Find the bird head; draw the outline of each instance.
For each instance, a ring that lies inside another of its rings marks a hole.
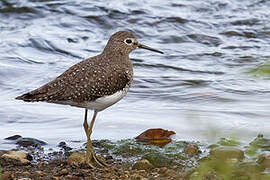
[[[122,54],[127,54],[127,55],[134,50],[138,48],[146,49],[152,51],[157,52],[162,54],[164,53],[160,51],[145,45],[139,43],[131,32],[125,31],[120,31],[115,33],[110,37],[110,38],[104,50],[109,51],[117,51]]]

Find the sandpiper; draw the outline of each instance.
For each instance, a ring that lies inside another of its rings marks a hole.
[[[125,31],[119,31],[112,35],[102,53],[96,56],[84,60],[72,66],[52,81],[34,90],[17,97],[15,98],[17,99],[29,102],[35,102],[40,101],[68,105],[85,108],[84,122],[83,124],[85,132],[87,136],[86,164],[93,168],[97,165],[102,166],[106,166],[106,164],[97,158],[92,145],[91,139],[92,129],[98,112],[99,112],[114,104],[124,97],[130,87],[133,80],[133,68],[129,56],[130,52],[138,48],[142,48],[163,54],[163,52],[141,44],[138,42],[131,32]],[[87,117],[88,109],[95,110],[90,125],[87,121]]]

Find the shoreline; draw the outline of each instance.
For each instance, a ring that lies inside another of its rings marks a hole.
[[[270,168],[270,156],[268,152],[270,149],[270,140],[262,136],[264,135],[258,135],[255,139],[248,144],[243,144],[239,141],[232,139],[221,138],[217,143],[209,145],[203,144],[199,142],[177,141],[173,141],[162,147],[151,145],[136,141],[135,139],[125,139],[114,142],[107,140],[94,140],[93,145],[98,155],[101,155],[109,166],[108,167],[92,169],[82,163],[84,148],[76,150],[75,151],[64,142],[59,143],[61,146],[59,151],[53,150],[49,153],[44,152],[42,145],[30,145],[26,147],[18,145],[17,148],[9,151],[0,151],[1,176],[2,180],[26,178],[31,179],[129,179],[141,179],[145,178],[150,179],[201,179],[206,178],[211,179],[241,177],[254,179],[258,178],[265,179],[270,178],[269,170]],[[18,158],[18,152],[24,157]],[[10,155],[11,152],[16,153]],[[71,157],[77,157],[72,159]]]

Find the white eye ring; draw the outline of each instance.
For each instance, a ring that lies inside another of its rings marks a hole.
[[[134,44],[133,43],[133,40],[130,38],[128,38],[124,40],[125,44],[130,45]]]

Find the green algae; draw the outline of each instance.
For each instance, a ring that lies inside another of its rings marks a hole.
[[[216,143],[209,146],[205,144],[201,144],[198,142],[178,141],[174,141],[162,147],[142,143],[132,139],[126,139],[113,142],[107,140],[103,140],[96,144],[102,149],[108,148],[110,153],[116,158],[120,158],[124,162],[130,163],[131,166],[137,161],[141,159],[145,159],[149,161],[154,168],[160,168],[164,167],[178,169],[179,172],[186,172],[186,179],[197,180],[205,179],[214,180],[236,180],[241,179],[259,180],[270,179],[269,171],[265,170],[265,161],[264,164],[262,158],[262,153],[270,151],[270,139],[264,137],[260,133],[256,138],[246,145],[235,138],[220,138]],[[192,157],[190,157],[184,153],[184,148],[193,143],[199,147],[199,153]]]
[[[264,77],[269,78],[270,76],[270,63],[266,63],[261,65],[260,65],[254,68],[249,70],[247,73],[250,74],[255,77]]]
[[[235,139],[225,138],[220,138],[220,140],[216,143],[222,146],[239,146],[241,143]]]
[[[173,167],[171,166],[182,167],[186,165],[184,164],[188,164],[191,166],[196,166],[196,161],[200,158],[202,154],[200,150],[199,150],[198,154],[191,159],[188,155],[183,152],[184,148],[189,144],[191,144],[191,142],[183,141],[174,141],[162,147],[157,146],[153,145],[145,144],[142,142],[137,141],[133,139],[125,139],[114,142],[107,140],[101,140],[93,144],[98,147],[97,149],[98,153],[107,148],[112,155],[116,158],[120,159],[123,161],[127,162],[129,161],[134,162],[140,159],[146,159],[155,167]],[[203,148],[205,148],[201,145],[197,145]],[[192,142],[192,144],[197,144],[193,142]]]
[[[270,151],[270,140],[264,137],[260,133],[254,140],[250,142],[248,146],[241,147],[242,143],[241,142],[230,139],[221,138],[216,144],[210,146],[211,150],[210,154],[200,160],[198,166],[194,170],[194,172],[189,175],[188,179],[195,180],[207,179],[212,180],[265,180],[270,179],[269,171],[265,171],[265,168],[269,166],[263,163],[262,155],[261,154]]]

